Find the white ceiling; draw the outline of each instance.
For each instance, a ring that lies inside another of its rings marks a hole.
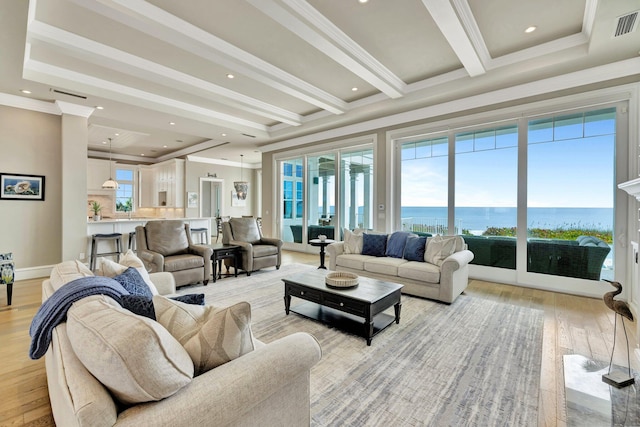
[[[616,77],[637,79],[640,69],[634,69],[640,48],[640,30],[613,38],[617,17],[640,10],[640,0],[368,0],[245,0],[14,0],[2,2],[0,45],[0,103],[19,103],[14,96],[51,103],[57,100],[89,107],[102,106],[89,116],[89,155],[108,152],[107,138],[112,138],[114,157],[132,161],[156,161],[187,154],[239,162],[241,153],[246,163],[260,163],[261,152],[272,143],[390,115],[613,63],[623,68]],[[538,26],[532,34],[523,32],[530,25]],[[607,84],[606,75],[594,81]],[[28,96],[20,92],[23,88],[33,92]]]

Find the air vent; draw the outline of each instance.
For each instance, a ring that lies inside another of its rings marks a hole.
[[[638,23],[638,16],[640,11],[636,11],[631,13],[618,17],[615,24],[614,32],[613,37],[618,37],[633,32],[637,29]]]
[[[53,89],[53,88],[49,90],[55,93],[56,93],[70,96],[83,99],[87,99],[87,97],[85,96],[72,93],[55,89]]]
[[[246,136],[251,138],[255,138],[255,136],[253,135],[242,133],[243,136]]]

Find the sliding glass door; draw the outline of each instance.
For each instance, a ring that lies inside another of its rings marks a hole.
[[[281,208],[281,228],[280,233],[281,239],[285,242],[302,242],[303,217],[304,196],[303,187],[303,158],[296,158],[280,162],[280,176],[282,203]]]
[[[343,152],[340,155],[341,160],[340,173],[341,178],[340,203],[341,209],[340,224],[344,227],[352,230],[357,228],[362,229],[373,229],[373,149]]]

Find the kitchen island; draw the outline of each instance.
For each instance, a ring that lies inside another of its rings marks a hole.
[[[152,221],[164,220],[166,218],[139,218],[134,217],[130,218],[108,218],[97,221],[87,220],[87,231],[86,260],[88,263],[91,250],[91,236],[94,234],[103,234],[122,233],[122,252],[126,252],[129,239],[129,233],[134,232],[137,226],[144,226],[147,222]],[[207,228],[206,239],[206,244],[211,244],[211,224],[212,218],[207,217],[205,218],[171,218],[177,220],[181,220],[185,223],[188,223],[191,229],[196,228]],[[112,242],[99,242],[98,252],[110,252],[115,250],[107,246]]]

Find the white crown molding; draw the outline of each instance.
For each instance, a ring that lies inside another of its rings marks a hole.
[[[55,104],[60,111],[63,115],[65,114],[89,118],[96,108],[66,102],[64,101],[56,100]]]
[[[255,7],[276,21],[283,27],[302,39],[357,76],[372,85],[391,98],[398,98],[402,96],[405,83],[331,22],[308,3],[288,0],[280,0],[300,16],[305,19],[306,23],[287,11],[273,0],[247,0]]]
[[[595,22],[596,13],[598,5],[598,0],[586,0],[585,11],[583,18],[583,24],[582,33],[585,35],[586,39],[590,41],[593,29]]]
[[[342,114],[346,107],[346,102],[237,47],[143,0],[99,0],[92,2],[81,0],[70,0],[79,5],[112,18],[125,25],[148,34],[204,59],[221,65],[253,79],[274,89],[336,114]]]
[[[224,166],[239,167],[243,167],[249,169],[262,169],[262,163],[244,163],[238,162],[219,159],[206,158],[193,155],[188,155],[187,158],[188,161],[202,163],[219,165]]]
[[[469,38],[485,68],[487,68],[492,59],[480,30],[467,0],[453,0],[452,2],[459,16],[463,26],[467,33]]]
[[[546,94],[581,86],[620,78],[636,74],[640,67],[640,58],[630,59],[578,71],[498,90],[442,103],[384,117],[285,140],[259,147],[265,153],[330,139],[342,137],[362,132],[370,132],[375,130],[447,114],[455,113],[510,101],[516,101],[527,97]]]
[[[38,100],[26,97],[4,93],[0,93],[0,105],[28,110],[38,112],[56,115],[61,115],[61,111],[54,103],[45,101]]]
[[[449,1],[435,0],[422,0],[422,2],[432,16],[434,21],[456,54],[468,73],[472,77],[484,74],[486,71],[479,56],[476,52],[473,45],[457,15],[455,10]]]

